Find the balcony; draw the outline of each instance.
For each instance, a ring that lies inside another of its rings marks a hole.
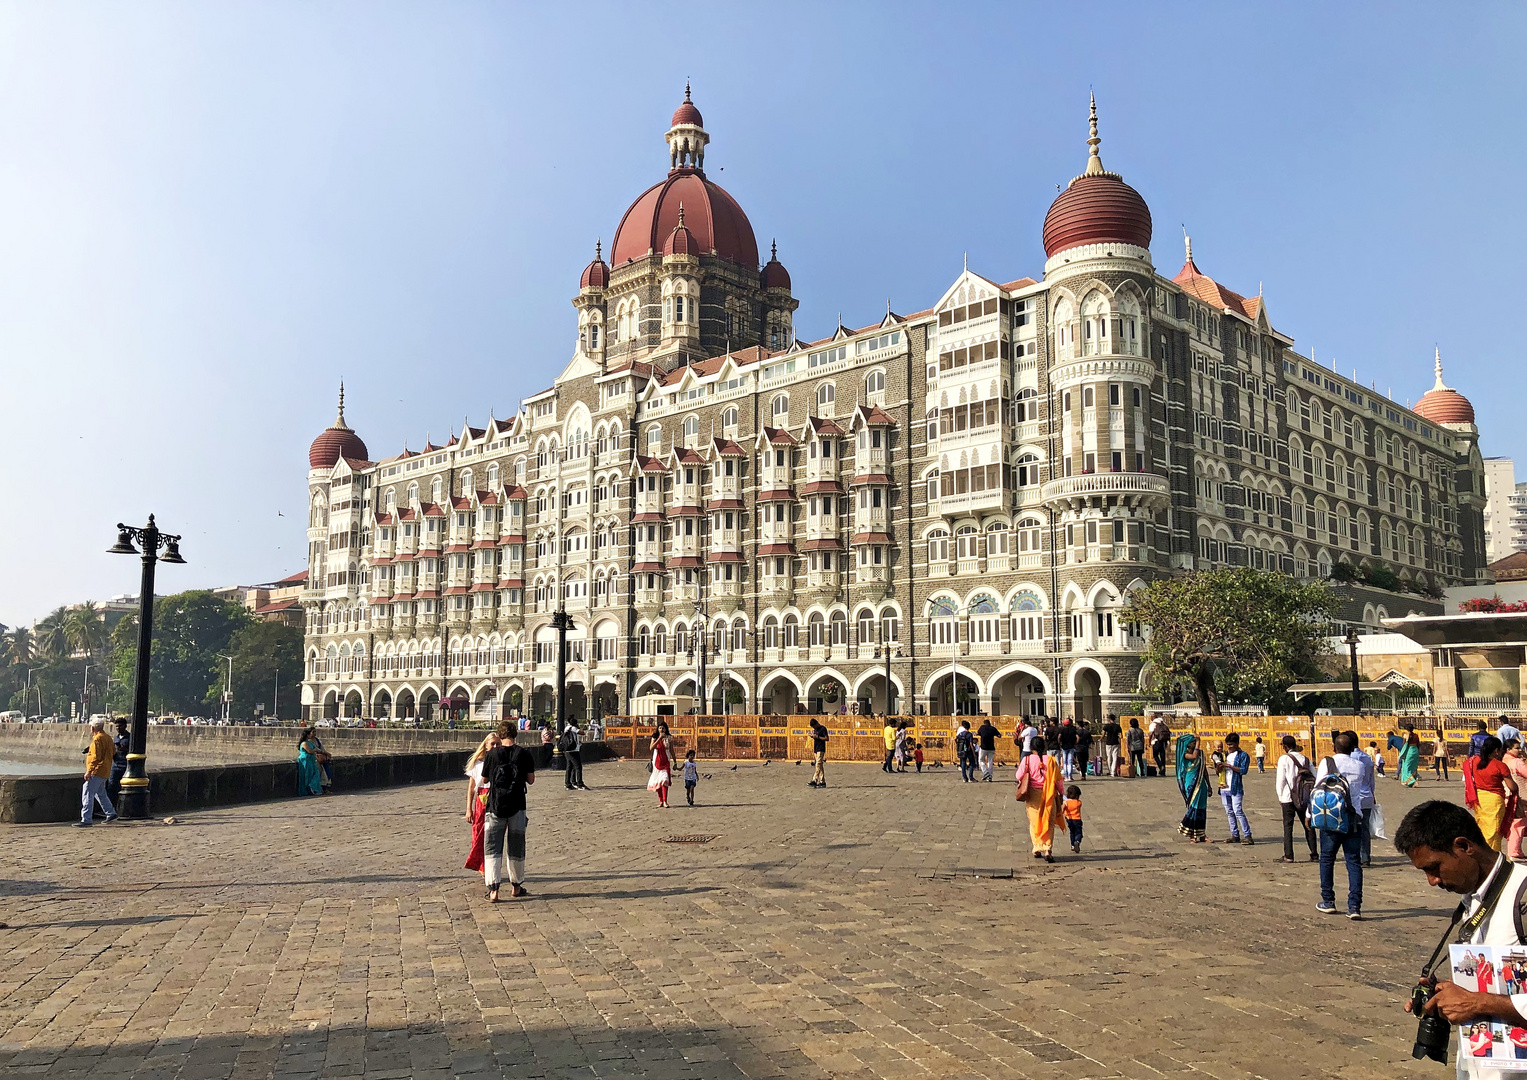
[[[1153,473],[1133,472],[1098,472],[1071,476],[1049,481],[1042,486],[1044,502],[1074,509],[1080,509],[1089,506],[1119,504],[1129,506],[1167,506],[1169,501],[1169,484],[1166,478]]]

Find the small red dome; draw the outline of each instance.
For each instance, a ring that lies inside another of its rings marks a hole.
[[[675,226],[663,248],[663,255],[681,255],[698,257],[701,253],[699,245],[691,231],[684,225],[681,213],[680,223]]]
[[[685,99],[672,116],[671,127],[686,125],[698,127],[703,127],[703,118],[697,107],[692,103],[689,86],[686,84]]]
[[[791,287],[791,281],[788,271],[777,259],[777,245],[771,243],[771,259],[764,267],[762,273],[762,284],[764,289],[782,289],[788,291]]]
[[[1043,225],[1043,245],[1047,257],[1077,246],[1109,242],[1123,243],[1149,249],[1152,233],[1151,215],[1145,200],[1118,176],[1106,173],[1078,176],[1051,205]]]
[[[668,177],[639,196],[623,216],[613,241],[611,265],[618,267],[629,261],[662,252],[678,221],[680,203],[684,208],[686,229],[692,234],[698,253],[711,254],[754,269],[759,265],[757,244],[749,219],[732,196],[695,169],[681,168],[671,171]]]
[[[347,427],[336,426],[325,430],[310,445],[309,459],[311,469],[327,469],[333,467],[341,457],[362,461],[369,460],[367,447],[357,434]]]
[[[603,289],[608,288],[610,271],[608,265],[596,253],[596,258],[586,267],[580,279],[580,288],[590,288]]]
[[[1424,418],[1436,424],[1472,424],[1476,421],[1472,404],[1464,395],[1453,389],[1444,387],[1427,392],[1416,404],[1413,411]]]
[[[346,423],[344,415],[344,388],[342,382],[339,390],[337,418],[331,427],[322,432],[310,445],[310,469],[331,469],[341,457],[363,461],[369,460],[366,445]]]

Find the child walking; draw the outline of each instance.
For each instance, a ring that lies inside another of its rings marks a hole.
[[[1068,828],[1073,853],[1080,853],[1083,836],[1083,826],[1081,804],[1081,788],[1073,784],[1065,789],[1065,799],[1063,803],[1063,815]]]
[[[920,773],[922,770],[924,759],[923,745],[920,741],[914,744],[913,756],[917,772]]]
[[[694,749],[686,752],[686,758],[683,770],[683,780],[687,804],[691,806],[695,806],[695,791],[699,777]]]
[[[1266,748],[1261,737],[1257,737],[1254,749],[1256,763],[1259,773],[1265,772],[1265,766]]]

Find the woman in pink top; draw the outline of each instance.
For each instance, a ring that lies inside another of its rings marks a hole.
[[[1030,744],[1031,752],[1025,756],[1016,769],[1015,779],[1021,789],[1026,781],[1027,791],[1019,798],[1026,804],[1033,856],[1053,863],[1052,847],[1054,831],[1061,823],[1060,770],[1059,761],[1046,755],[1046,746],[1043,738],[1035,737]]]

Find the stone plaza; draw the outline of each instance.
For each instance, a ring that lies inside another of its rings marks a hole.
[[[1011,782],[965,785],[950,767],[889,777],[871,765],[831,766],[827,790],[808,790],[809,765],[705,762],[696,808],[656,809],[640,761],[589,767],[590,792],[567,792],[559,776],[543,774],[530,793],[529,899],[488,905],[480,877],[460,868],[469,843],[462,784],[432,785],[186,813],[167,823],[102,827],[0,826],[0,1075],[58,1077],[441,1077],[844,1078],[1338,1077],[1348,1080],[1452,1075],[1408,1056],[1416,1027],[1400,1006],[1456,901],[1428,886],[1385,841],[1376,842],[1361,924],[1316,913],[1316,866],[1283,864],[1271,769],[1247,780],[1256,847],[1187,846],[1175,831],[1183,808],[1172,780],[1090,780],[1083,784],[1087,839],[1082,857],[1059,853],[1052,867],[1033,860]],[[1392,831],[1407,808],[1427,797],[1461,798],[1460,785],[1425,780],[1415,792],[1383,779],[1378,792]],[[1225,836],[1223,814],[1211,803],[1210,838]]]

